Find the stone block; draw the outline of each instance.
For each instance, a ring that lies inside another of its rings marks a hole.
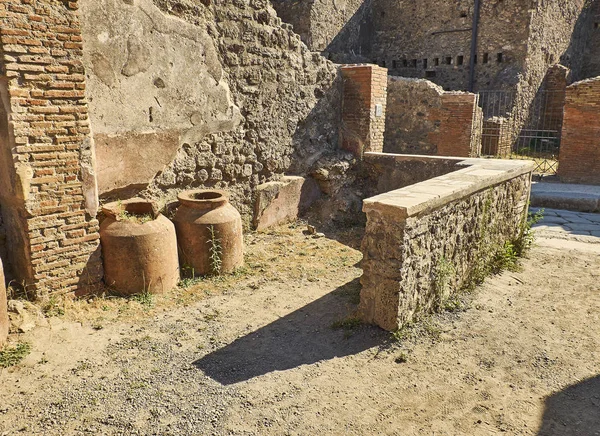
[[[286,176],[280,181],[268,182],[258,186],[253,224],[256,230],[262,230],[280,224],[296,220],[301,212],[305,210],[321,196],[321,192],[317,184],[314,179],[295,176]]]

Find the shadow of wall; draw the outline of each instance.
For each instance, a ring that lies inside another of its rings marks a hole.
[[[372,50],[374,31],[374,26],[372,8],[372,0],[365,0],[363,3],[324,50],[322,54],[337,63],[350,63],[369,62]]]
[[[578,436],[598,434],[600,427],[600,376],[596,376],[573,385],[547,398],[541,426],[538,432],[538,436]]]
[[[347,316],[347,309],[340,294],[344,295],[360,289],[359,279],[357,278],[323,297],[215,351],[196,361],[194,365],[208,376],[224,385],[234,384],[276,371],[281,371],[316,362],[356,354],[375,346],[384,345],[388,334],[375,327],[365,326],[349,338],[343,338],[342,333],[331,328],[334,322]]]

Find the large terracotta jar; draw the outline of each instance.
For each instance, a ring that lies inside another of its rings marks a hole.
[[[237,268],[243,265],[243,234],[241,217],[238,211],[229,203],[226,192],[218,190],[194,190],[182,192],[178,197],[180,205],[173,220],[176,228],[179,247],[180,260],[182,267],[196,275],[204,275],[226,273],[231,273]]]
[[[5,277],[4,275],[2,262],[0,259],[0,349],[6,342],[9,330],[9,320],[7,306],[7,295],[5,283]]]
[[[128,201],[109,203],[102,208],[106,217],[100,227],[100,233],[106,285],[119,294],[128,295],[143,293],[160,293],[173,289],[179,281],[179,267],[175,229],[173,223],[159,213],[153,203],[140,199],[133,199]]]

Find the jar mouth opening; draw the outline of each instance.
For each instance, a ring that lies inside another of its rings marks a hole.
[[[179,202],[201,208],[209,208],[221,206],[229,200],[226,192],[221,190],[192,190],[181,192],[178,196]]]
[[[197,192],[191,193],[190,197],[194,200],[213,200],[220,199],[224,196],[219,192],[215,191],[206,191],[202,192]]]
[[[102,210],[105,215],[111,216],[118,221],[126,221],[143,224],[143,223],[155,220],[159,214],[157,207],[153,202],[141,199],[131,199],[129,200],[113,202],[105,205]]]

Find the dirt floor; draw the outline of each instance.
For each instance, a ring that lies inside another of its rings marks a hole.
[[[600,435],[600,244],[557,239],[540,239],[519,272],[507,272],[488,280],[458,312],[438,314],[394,335],[353,321],[359,289],[360,252],[353,248],[361,238],[358,230],[336,235],[337,240],[302,235],[302,227],[291,225],[269,233],[247,235],[247,268],[233,277],[185,283],[189,286],[160,297],[131,299],[97,298],[75,302],[54,300],[45,304],[45,312],[53,315],[31,332],[12,336],[12,342],[27,341],[32,351],[20,365],[1,370],[0,435],[180,435],[313,435],[317,434],[342,435]]]

